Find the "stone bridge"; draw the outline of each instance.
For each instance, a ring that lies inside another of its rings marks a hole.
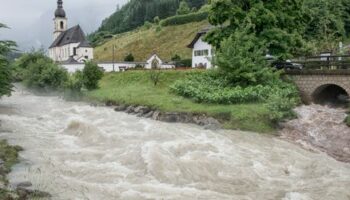
[[[315,103],[323,104],[328,102],[347,101],[349,97],[350,93],[350,70],[293,70],[285,72],[290,76],[297,86],[301,94],[302,99],[306,104]]]

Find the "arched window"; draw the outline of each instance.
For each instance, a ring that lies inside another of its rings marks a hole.
[[[60,29],[64,29],[64,22],[62,21],[60,21]]]

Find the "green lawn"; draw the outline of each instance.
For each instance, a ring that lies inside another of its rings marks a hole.
[[[228,105],[206,104],[200,104],[179,96],[170,92],[169,86],[175,81],[186,77],[192,71],[169,71],[163,72],[160,84],[158,86],[154,86],[149,77],[151,73],[144,71],[130,71],[123,73],[107,73],[100,82],[100,89],[86,93],[89,99],[105,102],[108,101],[113,101],[117,103],[131,105],[143,105],[158,109],[162,111],[177,112],[203,113],[218,119],[223,123],[225,128],[230,129],[237,129],[265,133],[271,133],[275,131],[267,116],[268,112],[266,108],[261,104],[244,104]]]

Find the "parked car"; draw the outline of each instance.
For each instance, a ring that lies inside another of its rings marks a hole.
[[[290,60],[283,61],[279,60],[277,60],[274,56],[268,55],[265,56],[265,57],[267,61],[271,64],[271,66],[279,70],[285,69],[286,70],[302,70],[303,68],[303,66],[301,64],[293,62]]]

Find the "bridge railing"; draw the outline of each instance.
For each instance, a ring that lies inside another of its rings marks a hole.
[[[333,70],[346,69],[350,69],[350,56],[348,55],[344,55],[340,56],[320,56],[308,57],[306,58],[293,61],[293,63],[297,63],[301,65],[302,65],[303,69],[312,70]]]

